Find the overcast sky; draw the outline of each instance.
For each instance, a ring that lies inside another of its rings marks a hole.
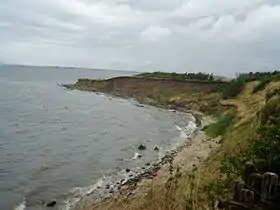
[[[122,69],[144,71],[158,70],[184,72],[188,71],[195,72],[201,71],[212,72],[222,75],[233,76],[236,72],[280,69],[280,0],[0,0],[0,62],[9,63],[44,65],[76,66],[94,68]]]

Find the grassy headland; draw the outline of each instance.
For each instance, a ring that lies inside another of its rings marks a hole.
[[[206,80],[200,81],[191,81],[186,79],[162,78],[157,76],[152,78],[145,75],[134,77],[116,78],[101,81],[93,80],[80,80],[74,85],[68,87],[84,90],[107,92],[125,97],[132,97],[144,102],[157,105],[171,106],[176,108],[191,109],[218,116],[215,123],[203,127],[209,138],[200,139],[197,147],[180,157],[184,164],[171,161],[167,168],[168,173],[158,174],[161,179],[154,179],[147,184],[138,183],[138,189],[128,194],[121,194],[98,203],[93,204],[84,209],[99,209],[154,210],[195,210],[216,209],[217,201],[221,198],[226,198],[232,196],[231,188],[235,180],[241,180],[243,164],[248,161],[255,162],[265,160],[267,166],[275,173],[280,173],[280,96],[280,85],[279,78],[280,72],[273,72],[240,74],[237,78],[229,82],[218,82]],[[198,156],[190,155],[202,151],[201,146],[213,147],[212,143],[217,143],[218,140],[221,146],[214,150],[208,158],[202,160],[200,165],[195,163]],[[188,167],[193,163],[193,167]]]

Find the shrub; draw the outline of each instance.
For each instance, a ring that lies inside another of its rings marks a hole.
[[[278,88],[272,91],[267,92],[266,95],[266,102],[272,98],[272,97],[280,94],[280,88]]]
[[[216,137],[220,135],[224,135],[227,129],[231,124],[235,118],[235,112],[233,112],[226,115],[219,118],[218,118],[217,122],[214,123],[209,125],[204,128],[205,131],[209,136]]]
[[[280,119],[278,119],[276,123],[273,123],[269,122],[265,124],[260,126],[257,132],[256,138],[252,141],[250,145],[248,150],[248,154],[253,161],[264,160],[267,162],[268,166],[271,171],[279,174],[280,170]]]
[[[241,79],[238,79],[234,80],[224,89],[223,94],[223,98],[226,99],[233,98],[237,96],[243,89],[245,84],[245,80]]]
[[[273,118],[277,119],[280,115],[280,96],[276,96],[272,98],[265,104],[265,105],[262,109],[260,113],[261,123],[263,123],[263,124],[269,121],[273,120]]]
[[[272,81],[273,77],[266,77],[262,78],[259,84],[253,89],[253,93],[254,93],[264,90],[268,84]]]

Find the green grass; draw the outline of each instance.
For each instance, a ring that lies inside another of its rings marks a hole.
[[[235,98],[244,88],[245,84],[245,80],[241,79],[237,79],[232,81],[231,81],[229,85],[223,90],[223,97],[224,99]]]
[[[144,77],[157,78],[165,78],[177,80],[183,81],[188,80],[208,81],[214,81],[215,79],[213,75],[214,74],[202,73],[204,72],[192,73],[187,73],[189,72],[183,73],[179,73],[171,72],[173,73],[157,71],[155,72],[145,73],[141,73],[134,76]]]
[[[224,135],[226,133],[227,129],[231,124],[235,118],[235,112],[231,112],[233,113],[230,113],[218,118],[217,122],[216,122],[205,127],[204,130],[208,136],[215,137],[222,135]]]

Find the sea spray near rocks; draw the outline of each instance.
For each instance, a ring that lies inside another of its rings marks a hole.
[[[25,210],[26,206],[26,201],[24,198],[23,201],[17,205],[14,209],[15,210]]]

